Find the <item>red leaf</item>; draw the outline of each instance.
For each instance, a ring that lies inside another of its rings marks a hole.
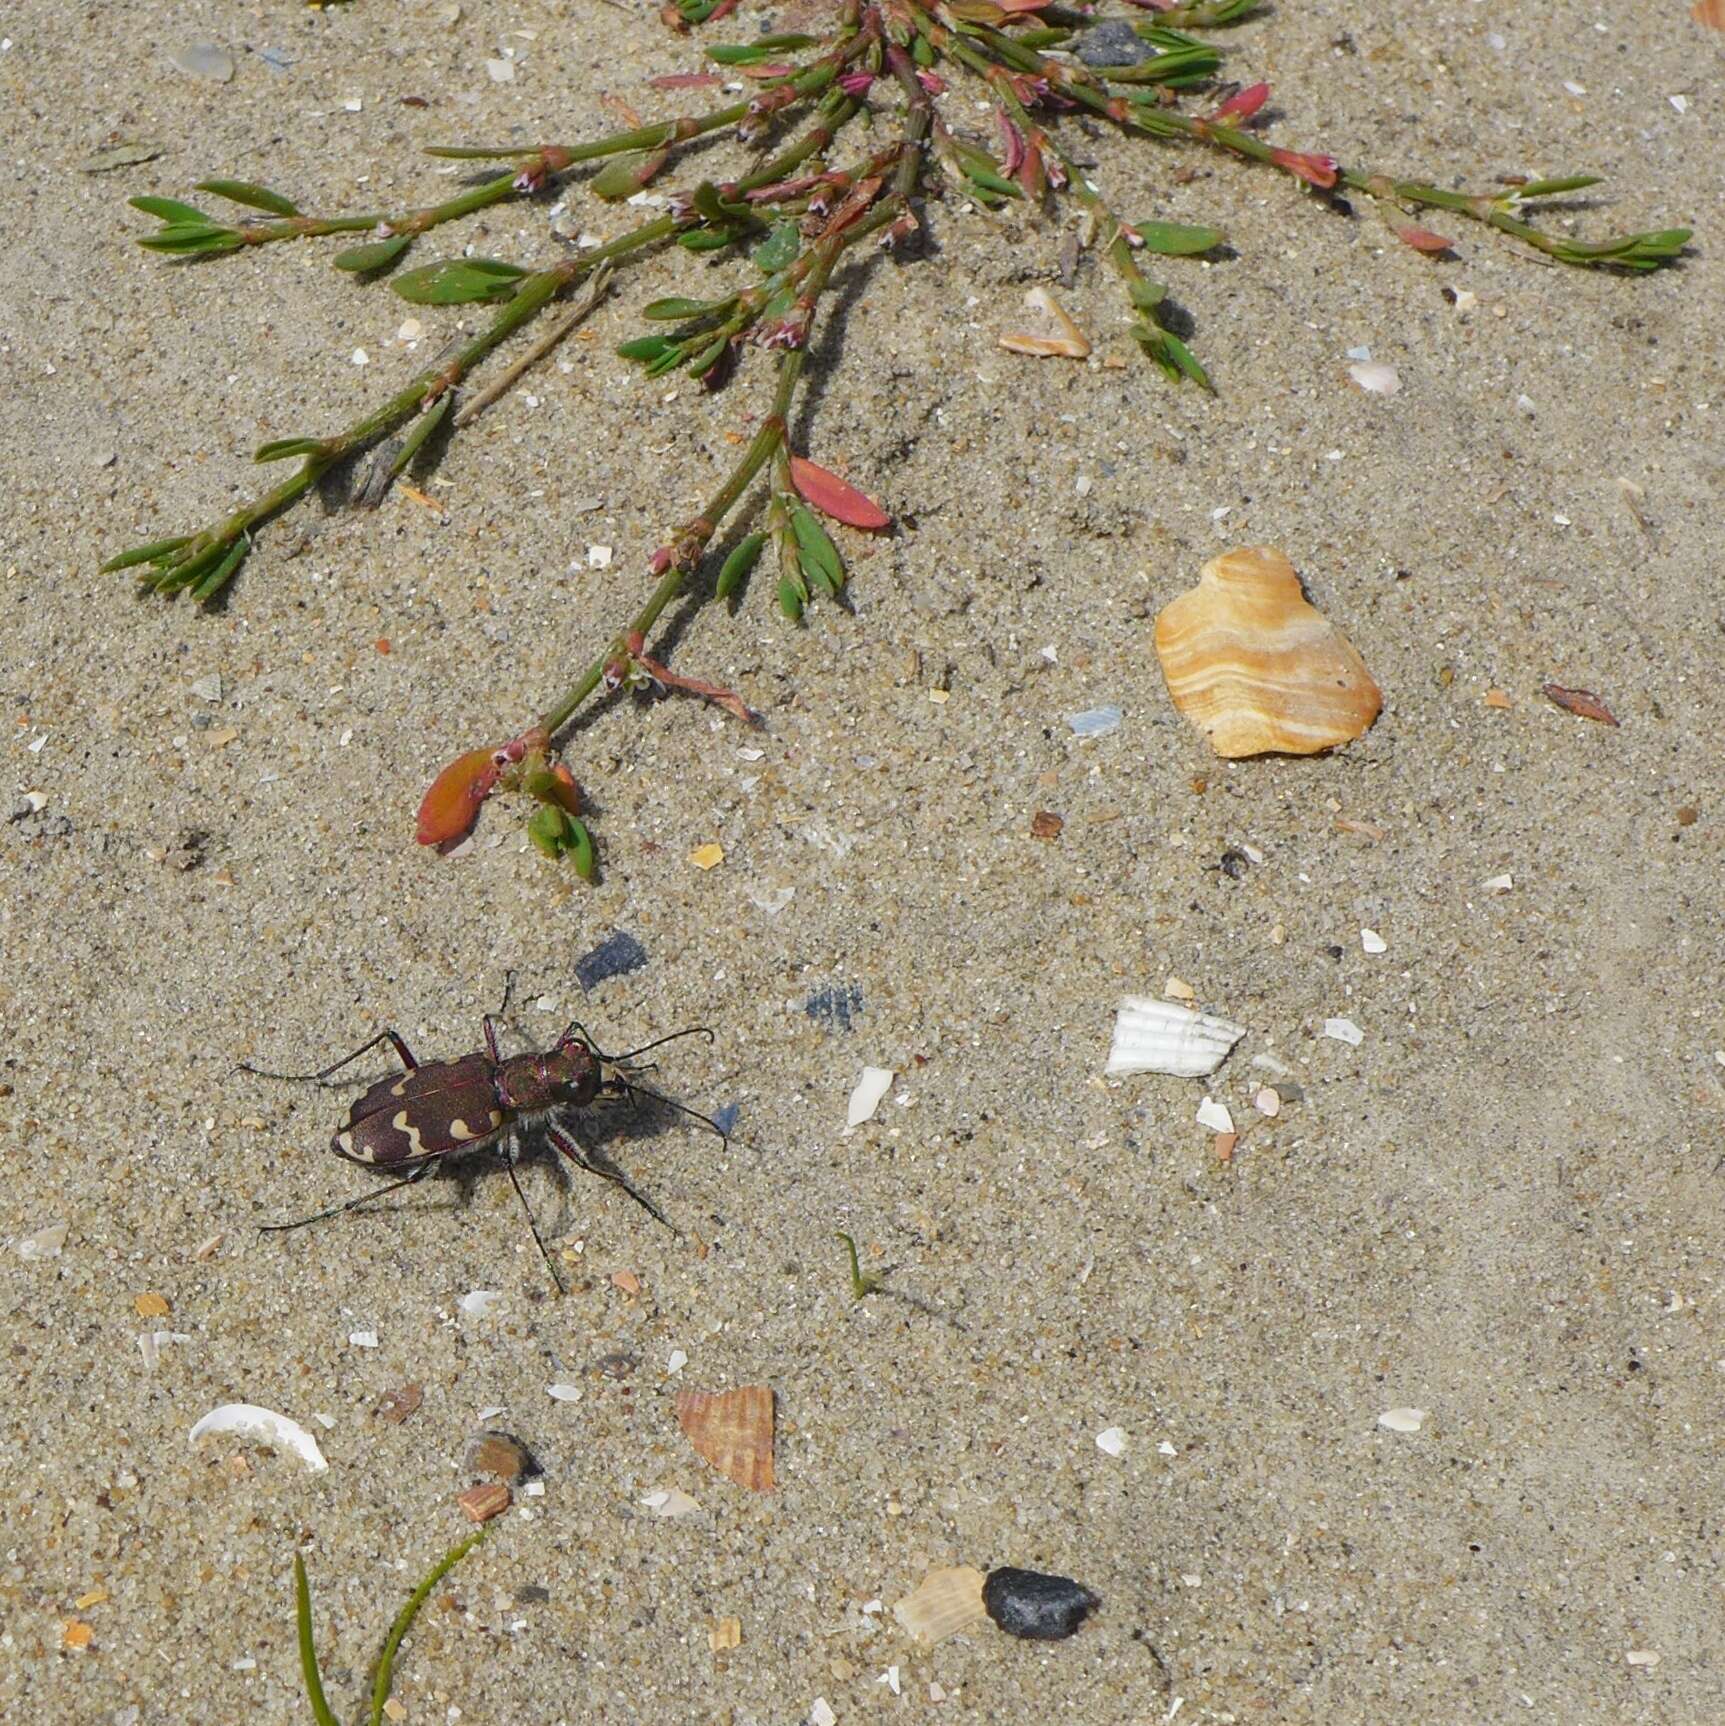
[[[711,87],[723,83],[722,75],[713,73],[695,72],[658,75],[645,80],[650,86],[658,89],[675,90]]]
[[[1608,707],[1593,693],[1585,690],[1568,688],[1547,682],[1542,690],[1555,704],[1576,715],[1616,728],[1620,724]]]
[[[859,529],[878,530],[891,526],[891,518],[869,498],[829,471],[800,456],[791,456],[790,468],[793,484],[802,497],[832,519]]]
[[[1258,112],[1270,95],[1270,85],[1266,82],[1260,82],[1251,86],[1241,89],[1221,104],[1209,118],[1213,120],[1228,120],[1239,122],[1250,118]]]
[[[1437,254],[1452,249],[1453,241],[1428,229],[1410,225],[1392,224],[1397,237],[1405,244],[1418,251],[1427,254]]]
[[[496,750],[483,748],[462,754],[444,768],[424,796],[418,812],[416,838],[421,845],[439,845],[460,838],[471,828],[485,799],[494,786],[500,771],[495,760]]]
[[[1271,160],[1292,174],[1323,190],[1335,187],[1338,176],[1338,163],[1329,155],[1276,148],[1269,152]]]

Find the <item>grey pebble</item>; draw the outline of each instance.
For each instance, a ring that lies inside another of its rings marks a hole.
[[[1070,1578],[1012,1567],[998,1567],[989,1573],[983,1587],[983,1604],[990,1618],[1004,1631],[1020,1638],[1039,1640],[1059,1640],[1072,1636],[1100,1602],[1100,1598]]]
[[[1136,65],[1155,57],[1155,50],[1136,34],[1131,24],[1122,20],[1113,20],[1099,25],[1081,34],[1072,45],[1077,57],[1087,66],[1095,67]]]

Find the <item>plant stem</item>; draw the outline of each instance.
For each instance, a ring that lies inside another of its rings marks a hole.
[[[303,1680],[317,1726],[340,1726],[329,1705],[323,1687],[315,1649],[308,1578],[302,1556],[296,1551],[294,1558],[296,1617],[298,1649]]]
[[[485,1538],[487,1528],[483,1527],[448,1551],[440,1561],[420,1582],[396,1617],[382,1647],[373,1684],[370,1726],[380,1726],[384,1718],[384,1707],[391,1693],[394,1657],[404,1637],[433,1588],[454,1566]]]

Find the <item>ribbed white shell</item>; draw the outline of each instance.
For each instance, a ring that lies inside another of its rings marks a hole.
[[[1246,1027],[1164,1000],[1140,997],[1123,997],[1119,1006],[1113,1041],[1105,1071],[1110,1076],[1154,1072],[1183,1077],[1207,1076],[1217,1068],[1246,1031]]]

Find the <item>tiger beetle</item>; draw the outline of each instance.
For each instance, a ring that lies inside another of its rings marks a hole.
[[[561,1118],[565,1111],[647,1097],[698,1118],[725,1136],[711,1119],[639,1084],[636,1058],[681,1036],[714,1034],[704,1026],[676,1032],[622,1055],[608,1056],[598,1049],[578,1022],[572,1022],[550,1050],[503,1057],[496,1028],[509,1003],[507,991],[502,1009],[483,1018],[484,1051],[422,1064],[391,1027],[316,1074],[275,1074],[242,1062],[241,1070],[270,1079],[322,1083],[386,1041],[402,1063],[402,1073],[376,1081],[350,1105],[345,1122],[331,1140],[335,1155],[382,1172],[410,1171],[389,1185],[296,1221],[261,1226],[260,1232],[285,1232],[349,1212],[422,1179],[439,1161],[502,1143],[506,1167],[537,1246],[560,1295],[565,1284],[540,1235],[515,1169],[520,1133],[537,1129],[575,1166],[614,1182],[658,1221],[677,1232],[660,1210],[618,1171],[580,1145]]]

